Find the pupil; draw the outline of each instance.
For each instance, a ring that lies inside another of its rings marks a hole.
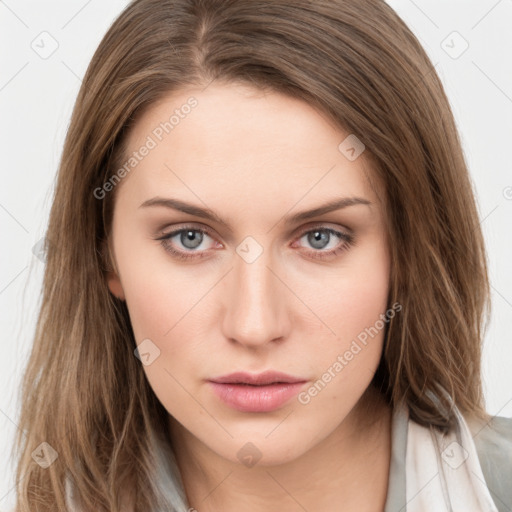
[[[312,232],[312,239],[310,242],[314,247],[318,249],[322,249],[325,245],[327,243],[328,233],[325,232],[320,230],[319,230]],[[322,238],[324,242],[324,244],[322,244],[322,243]]]
[[[182,237],[185,235],[182,239],[182,242],[184,246],[190,249],[194,249],[195,248],[201,244],[202,236],[200,233],[192,230],[190,230],[183,233],[182,232]],[[197,239],[194,241],[195,237]],[[200,235],[201,236],[196,236],[196,235]]]

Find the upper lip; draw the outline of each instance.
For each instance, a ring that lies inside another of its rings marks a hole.
[[[280,372],[270,370],[257,374],[252,374],[244,372],[237,372],[210,380],[217,383],[241,384],[263,385],[275,383],[293,383],[304,382],[306,379],[299,378]]]

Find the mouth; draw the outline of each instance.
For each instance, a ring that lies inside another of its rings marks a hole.
[[[215,382],[221,384],[243,384],[257,386],[263,386],[273,384],[293,384],[306,381],[306,379],[292,376],[281,372],[273,371],[267,371],[259,374],[252,374],[244,372],[237,372],[217,378],[210,379],[211,382]]]
[[[285,405],[291,398],[297,394],[308,380],[277,372],[271,371],[255,375],[239,372],[210,380],[208,380],[213,392],[228,406],[242,412],[268,412],[276,410]]]

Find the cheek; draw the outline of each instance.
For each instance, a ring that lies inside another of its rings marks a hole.
[[[162,352],[172,356],[180,352],[193,352],[193,340],[197,339],[197,335],[201,324],[201,319],[195,315],[200,309],[201,298],[205,293],[204,286],[190,279],[190,273],[185,274],[168,267],[160,271],[157,267],[153,267],[151,272],[144,272],[132,273],[124,286],[127,304],[136,341],[138,343],[147,338],[153,340]]]
[[[157,394],[160,389],[173,389],[178,384],[172,379],[171,374],[181,383],[190,380],[190,376],[201,377],[204,370],[200,365],[205,358],[212,358],[209,354],[211,347],[205,347],[205,340],[212,339],[205,334],[207,313],[206,308],[216,290],[211,290],[219,278],[206,267],[201,271],[187,265],[181,266],[170,261],[170,257],[163,248],[156,250],[147,248],[149,243],[140,241],[140,247],[131,252],[125,251],[118,258],[128,310],[136,344],[147,343],[158,355],[152,364],[143,367]]]
[[[368,279],[368,273],[362,276],[354,274],[340,285],[332,295],[326,298],[329,305],[329,311],[324,310],[326,323],[331,327],[335,335],[321,337],[320,343],[315,346],[314,350],[309,349],[308,363],[312,369],[316,370],[316,380],[298,396],[298,401],[304,408],[304,414],[309,418],[320,418],[326,429],[333,428],[348,415],[365,391],[373,378],[381,357],[385,332],[390,318],[396,314],[387,315],[387,304],[388,282],[384,266],[381,273],[374,267],[373,280]],[[388,317],[388,322],[381,320]]]
[[[204,339],[204,333],[199,333],[204,317],[198,314],[202,311],[198,303],[206,291],[191,282],[189,273],[186,280],[183,274],[173,269],[148,265],[126,271],[128,277],[123,284],[132,327],[137,345],[146,347],[151,359],[143,368],[152,389],[158,399],[171,414],[180,418],[199,417],[204,413],[190,397],[197,394],[199,382],[190,376],[200,377],[202,369],[200,365],[205,357],[198,340]]]
[[[350,344],[351,340],[358,337],[364,338],[364,333],[375,325],[381,315],[386,313],[389,289],[389,257],[384,243],[380,240],[367,245],[367,249],[356,251],[346,259],[346,263],[336,271],[332,271],[331,275],[316,281],[316,288],[309,283],[308,297],[309,303],[335,335],[338,342],[336,349],[342,349]],[[331,341],[328,336],[323,337],[327,344],[331,345],[334,338],[331,332]],[[322,283],[323,293],[318,293],[318,283]],[[378,326],[382,327],[379,321]]]
[[[157,340],[162,340],[171,335],[174,324],[186,313],[185,306],[199,295],[198,284],[190,281],[190,272],[180,271],[179,267],[173,266],[168,255],[158,241],[148,240],[141,236],[137,238],[130,230],[131,222],[119,223],[117,227],[117,237],[114,237],[114,244],[124,292],[132,326],[137,344],[147,338],[154,340],[160,345]]]
[[[357,261],[352,260],[342,269],[327,279],[322,279],[324,293],[320,294],[308,284],[309,305],[330,329],[321,329],[325,334],[315,339],[315,350],[310,350],[310,366],[321,372],[317,377],[321,379],[319,389],[330,388],[320,401],[345,397],[358,397],[369,384],[378,365],[382,352],[384,336],[389,320],[396,313],[387,314],[389,286],[389,262],[385,244],[374,243],[371,250],[357,252]]]

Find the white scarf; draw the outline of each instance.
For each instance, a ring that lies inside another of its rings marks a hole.
[[[468,425],[458,409],[454,406],[458,422],[457,428],[449,434],[443,434],[432,427],[426,428],[409,419],[407,430],[407,443],[405,463],[405,472],[407,512],[499,512],[486,485],[475,446]]]

